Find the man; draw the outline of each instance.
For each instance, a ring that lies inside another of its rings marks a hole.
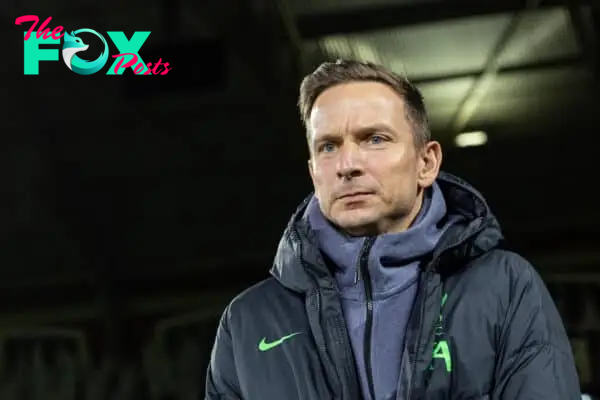
[[[580,398],[578,379],[568,339],[552,299],[532,266],[518,255],[502,248],[502,232],[481,194],[459,178],[439,172],[443,154],[439,143],[431,140],[422,95],[409,82],[380,66],[353,61],[326,63],[305,78],[301,86],[299,104],[307,132],[310,155],[309,168],[315,192],[304,201],[292,217],[280,243],[271,273],[272,277],[238,295],[226,309],[219,326],[207,378],[206,399],[280,400],[307,399],[437,399],[574,400]]]

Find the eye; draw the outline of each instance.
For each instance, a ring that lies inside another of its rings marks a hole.
[[[333,143],[325,143],[320,146],[319,147],[319,152],[329,152],[333,151],[335,147]]]
[[[371,135],[368,139],[369,142],[373,144],[381,144],[385,139],[381,135],[373,134],[375,135]]]

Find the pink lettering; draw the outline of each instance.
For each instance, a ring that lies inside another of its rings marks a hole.
[[[143,75],[147,75],[151,74],[151,70],[150,68],[152,67],[152,63],[148,63],[147,66],[148,69],[145,71]]]
[[[133,53],[123,53],[121,54],[113,55],[112,58],[117,58],[122,57],[118,60],[117,64],[114,69],[114,74],[118,74],[119,67],[120,68],[127,69],[125,68],[131,67],[137,63],[138,56]],[[121,66],[124,60],[126,55],[130,55],[134,57],[123,66]]]
[[[173,67],[169,68],[168,69],[169,64],[168,62],[166,63],[164,63],[164,69],[160,75],[166,75],[172,68]]]
[[[159,68],[160,68],[162,64],[163,66],[162,59],[161,57],[158,62],[154,64],[154,69],[153,67],[152,74],[154,75],[158,75],[160,71]],[[150,68],[150,65],[149,66]]]
[[[65,33],[61,34],[60,33],[63,29],[63,27],[62,26],[58,26],[52,31],[51,36],[52,38],[57,40],[63,37]]]
[[[134,74],[137,75],[141,73],[141,72],[144,68],[144,64],[140,62],[140,63],[137,64],[134,70]]]
[[[51,38],[49,37],[53,37],[54,32],[49,30],[48,28],[47,28],[43,36],[44,41],[45,40]]]
[[[156,64],[155,62],[152,72],[153,75],[163,75],[167,74],[170,69],[171,68],[168,68],[169,63],[163,63],[161,58]],[[161,66],[165,67],[163,68],[165,69],[160,69]],[[149,66],[150,68],[150,63]]]
[[[35,27],[39,21],[39,18],[35,15],[23,15],[25,16],[18,17],[15,22],[16,25],[20,25],[24,22],[33,22],[32,26],[29,29],[26,34],[24,38],[24,40],[28,40],[30,37]]]
[[[53,18],[49,16],[41,25],[35,36],[39,39],[42,35],[44,40],[50,37],[54,39],[58,39],[63,38],[64,34],[57,36],[62,30],[64,28],[61,26],[56,27],[51,33],[50,30],[47,26]],[[16,25],[20,25],[25,22],[34,22],[31,26],[24,37],[24,40],[28,40],[31,36],[32,31],[33,32],[39,21],[39,17],[35,15],[24,15],[16,18],[15,23]]]
[[[52,17],[48,17],[40,26],[37,32],[36,36],[38,39],[44,35],[44,39],[47,39],[46,34],[47,36],[50,30],[50,29],[46,27],[49,23],[51,21]]]

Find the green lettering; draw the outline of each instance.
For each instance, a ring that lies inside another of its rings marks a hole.
[[[40,45],[55,44],[59,44],[61,39],[55,39],[51,37],[46,39],[41,35],[38,39],[37,34],[34,36],[30,36],[28,40],[24,40],[24,75],[39,75],[39,61],[59,61],[59,49],[44,48],[40,48]],[[27,36],[27,32],[25,32],[25,36]]]
[[[138,63],[130,67],[135,71],[140,62],[144,67],[137,73],[141,75],[146,72],[148,69],[138,52],[149,36],[151,32],[147,31],[139,32],[135,32],[129,41],[123,32],[119,31],[111,31],[107,33],[121,54],[126,53],[131,53],[137,56]],[[117,59],[109,69],[106,75],[113,75],[115,74],[114,70],[117,65],[119,60]],[[123,56],[123,65],[129,62],[134,56]],[[124,68],[120,68],[116,73],[120,75],[124,72]]]
[[[446,340],[441,340],[436,346],[433,352],[433,358],[439,358],[444,360],[447,373],[452,371],[452,364],[450,352],[449,347]]]

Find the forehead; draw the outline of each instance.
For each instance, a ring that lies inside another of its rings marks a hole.
[[[385,124],[400,129],[406,126],[406,120],[404,110],[404,100],[390,86],[377,82],[353,82],[332,87],[323,92],[317,99],[314,104],[309,123],[312,132],[316,134],[323,132],[330,133],[337,133],[351,129],[358,129],[377,124]]]

